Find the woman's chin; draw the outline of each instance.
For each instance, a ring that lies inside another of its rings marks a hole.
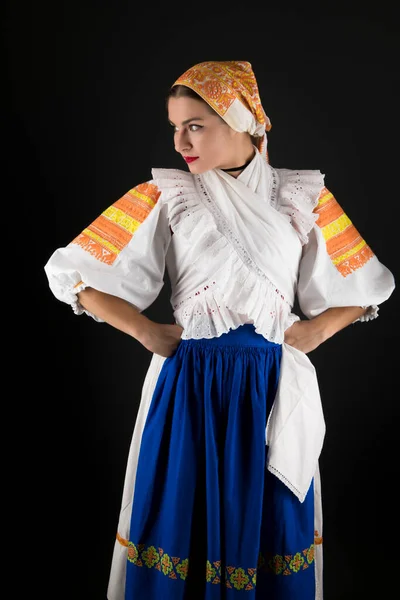
[[[190,172],[193,174],[201,174],[209,170],[214,167],[206,166],[197,161],[192,162],[194,163],[188,163],[188,167]]]

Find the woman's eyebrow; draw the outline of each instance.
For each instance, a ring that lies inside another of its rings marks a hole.
[[[191,122],[192,121],[197,120],[195,121],[201,120],[205,120],[201,117],[193,117],[183,121],[181,125],[185,125]],[[171,125],[173,125],[175,124],[170,120],[169,121]]]

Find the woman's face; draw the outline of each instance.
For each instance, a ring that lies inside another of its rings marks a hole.
[[[170,98],[168,102],[168,117],[174,131],[174,142],[175,150],[182,155],[191,172],[199,174],[211,169],[220,168],[229,168],[236,165],[239,145],[241,141],[238,134],[221,119],[205,102],[188,97],[181,97],[177,98]]]

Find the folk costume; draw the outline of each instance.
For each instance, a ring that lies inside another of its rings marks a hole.
[[[124,299],[143,312],[154,302],[163,286],[166,269],[171,285],[171,303],[176,323],[183,327],[182,338],[174,354],[166,359],[153,353],[145,379],[131,444],[108,589],[108,600],[203,598],[209,600],[237,597],[282,600],[322,600],[322,502],[318,463],[326,430],[316,372],[308,356],[284,342],[284,331],[300,318],[292,312],[296,296],[303,314],[310,319],[332,307],[361,306],[368,310],[358,321],[376,319],[380,304],[389,298],[395,286],[392,274],[378,259],[324,183],[324,175],[318,170],[296,170],[271,167],[267,150],[267,132],[272,126],[261,104],[256,80],[249,62],[208,62],[197,64],[174,82],[192,88],[234,129],[252,134],[256,155],[236,179],[219,168],[195,176],[184,170],[155,168],[149,181],[137,184],[99,216],[68,245],[55,251],[44,268],[54,297],[70,305],[77,315],[85,313],[99,321],[79,304],[77,293],[89,286]]]

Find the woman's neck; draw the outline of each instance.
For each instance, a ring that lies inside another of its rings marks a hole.
[[[235,178],[237,178],[241,173],[252,161],[255,155],[255,151],[254,147],[252,147],[250,152],[247,153],[247,157],[244,161],[243,159],[237,161],[237,166],[228,168],[226,168],[220,169]]]

